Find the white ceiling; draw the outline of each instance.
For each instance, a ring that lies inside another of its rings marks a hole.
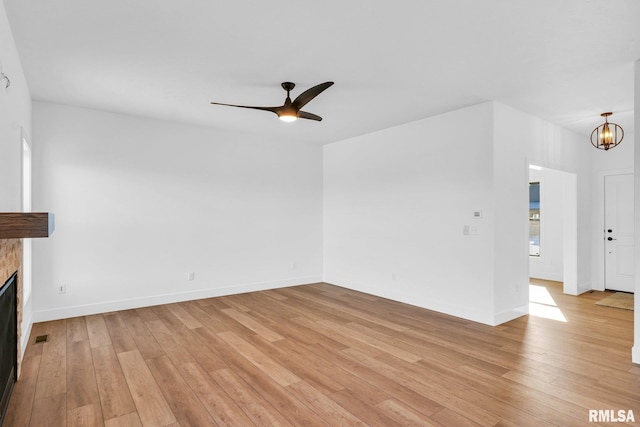
[[[402,1],[358,0],[299,1],[115,0],[3,0],[34,100],[48,101],[214,127],[229,131],[243,131],[322,144],[348,138],[489,100],[501,102],[586,135],[601,122],[600,112],[613,111],[612,119],[630,133],[633,126],[633,63],[640,58],[640,0],[440,0]],[[337,83],[303,108],[324,118],[322,122],[306,120],[282,124],[273,113],[209,105],[209,101],[260,106],[281,105],[286,94],[279,85],[283,80],[298,83],[291,97],[312,86],[328,80]]]

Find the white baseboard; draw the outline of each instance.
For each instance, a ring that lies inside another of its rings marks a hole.
[[[266,282],[251,283],[220,288],[204,289],[193,291],[156,295],[146,297],[107,301],[99,303],[63,307],[37,311],[33,310],[33,322],[41,322],[109,312],[193,300],[251,292],[314,283],[322,281],[321,276],[307,276],[297,278]]]
[[[563,282],[564,278],[562,274],[547,273],[531,272],[530,270],[529,277],[533,278],[538,279],[553,281]]]
[[[578,295],[582,294],[589,291],[594,290],[592,285],[591,282],[586,282],[578,284]]]
[[[509,310],[494,315],[467,307],[458,306],[446,302],[429,300],[420,298],[415,295],[410,295],[388,288],[364,286],[349,280],[343,280],[333,277],[324,277],[324,282],[330,283],[335,285],[381,297],[445,314],[492,326],[496,326],[527,314],[529,313],[529,308],[528,304]]]
[[[29,318],[25,318],[25,313],[23,310],[23,317],[20,343],[21,350],[21,354],[22,360],[24,357],[29,340],[33,324],[32,317],[29,313]]]
[[[494,316],[494,326],[502,324],[522,316],[529,314],[529,306],[528,304],[516,308],[499,313]]]
[[[347,280],[342,280],[337,278],[325,277],[323,281],[334,285],[384,298],[437,312],[468,320],[489,325],[494,326],[494,320],[490,313],[470,308],[447,303],[442,301],[436,301],[418,296],[399,292],[394,289],[379,287],[373,287],[369,285],[362,285],[353,281]]]

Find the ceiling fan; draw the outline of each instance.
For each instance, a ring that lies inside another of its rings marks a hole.
[[[298,118],[311,119],[309,120],[321,121],[323,117],[300,110],[303,107],[318,95],[335,83],[333,82],[325,82],[310,88],[303,92],[293,101],[291,101],[290,92],[296,85],[291,82],[283,82],[281,85],[284,90],[288,92],[285,102],[282,106],[272,107],[246,106],[213,102],[210,104],[269,111],[275,113],[283,121],[290,122],[294,121]]]

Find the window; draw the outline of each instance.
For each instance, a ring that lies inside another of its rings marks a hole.
[[[23,136],[22,143],[23,156],[22,159],[22,206],[23,212],[31,212],[31,181],[32,177],[31,172],[31,150],[27,141]]]
[[[529,255],[540,257],[540,182],[531,182],[529,185]]]
[[[31,149],[23,131],[22,142],[22,212],[31,212],[32,192],[32,162]],[[32,266],[32,239],[23,239],[23,277],[21,278],[23,286],[23,303],[25,305],[31,294],[32,284],[31,272]]]

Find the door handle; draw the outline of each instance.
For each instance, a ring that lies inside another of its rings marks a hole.
[[[612,237],[608,237],[607,239],[608,241],[617,240],[617,239]]]

